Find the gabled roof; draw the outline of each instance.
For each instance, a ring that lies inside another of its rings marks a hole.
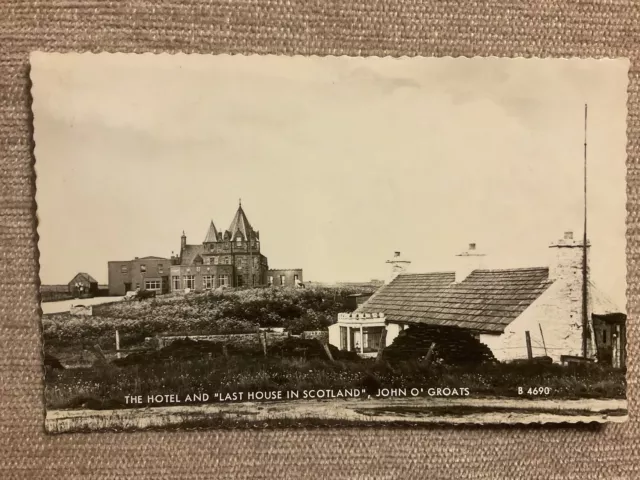
[[[474,270],[462,283],[454,283],[455,276],[453,272],[426,274],[400,274],[390,283],[382,287],[356,311],[364,313],[384,312],[388,320],[396,322],[417,323],[465,328],[481,331],[500,333],[541,295],[552,282],[548,280],[548,268],[525,268],[502,270]]]
[[[203,243],[208,243],[217,242],[218,240],[218,233],[213,221],[212,219],[207,233]]]
[[[97,283],[97,279],[96,281],[92,276],[87,273],[84,272],[80,272],[74,276],[72,280],[73,281],[80,278],[90,283]]]
[[[192,265],[197,256],[204,252],[204,245],[186,245],[182,250],[181,255],[181,265]]]
[[[147,256],[137,259],[140,260],[169,260],[169,259],[165,257],[151,256]]]
[[[245,213],[240,205],[232,221],[228,231],[231,235],[231,239],[235,239],[238,232],[240,232],[245,240],[249,238],[249,233],[254,231],[247,218]]]

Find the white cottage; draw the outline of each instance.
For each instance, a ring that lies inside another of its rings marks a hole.
[[[455,327],[468,330],[489,347],[497,359],[506,361],[528,357],[526,336],[528,331],[532,356],[547,356],[560,363],[583,356],[582,285],[583,243],[575,240],[571,232],[566,232],[563,239],[550,245],[555,258],[548,267],[508,269],[481,269],[484,256],[477,252],[475,244],[470,244],[469,250],[458,256],[459,267],[456,271],[420,274],[400,273],[389,283],[381,288],[352,314],[340,314],[337,323],[330,327],[330,343],[341,349],[353,350],[365,356],[375,355],[384,336],[384,344],[389,346],[401,330],[412,324]],[[610,362],[615,366],[625,365],[626,315],[617,307],[589,280],[588,293],[587,358]]]

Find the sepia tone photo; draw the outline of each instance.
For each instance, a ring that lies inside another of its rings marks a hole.
[[[626,59],[414,58],[37,53],[31,56],[43,343],[45,426],[49,433],[107,430],[394,425],[601,422],[626,421],[626,114],[628,63]]]

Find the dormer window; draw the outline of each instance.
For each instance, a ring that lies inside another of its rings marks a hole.
[[[243,245],[242,244],[242,239],[241,237],[237,237],[236,241],[236,245],[239,246]]]

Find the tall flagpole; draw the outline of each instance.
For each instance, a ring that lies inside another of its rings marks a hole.
[[[587,243],[587,104],[585,104],[584,115],[584,219],[583,240],[582,291],[582,316],[583,330],[582,343],[583,357],[587,359],[588,353],[588,339],[589,331],[588,308],[588,265],[587,256],[588,252]]]

